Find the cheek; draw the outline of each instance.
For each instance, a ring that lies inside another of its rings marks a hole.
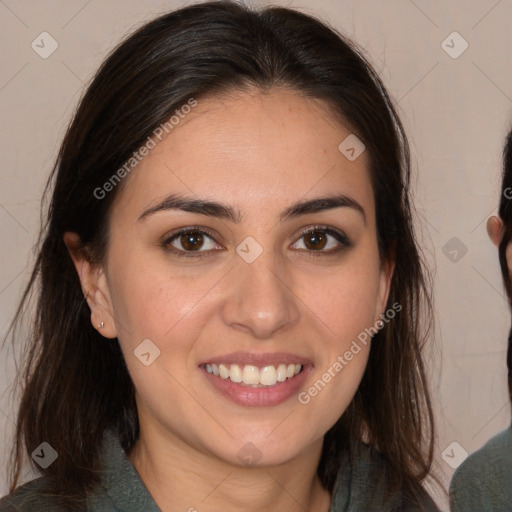
[[[302,414],[309,418],[317,418],[316,422],[307,421],[304,426],[307,430],[306,435],[312,439],[317,438],[325,434],[339,419],[344,414],[357,391],[365,371],[370,349],[369,342],[365,343],[360,342],[356,339],[350,342],[340,342],[333,344],[326,364],[318,367],[314,377],[306,388],[299,393],[297,397]]]
[[[208,306],[209,298],[215,295],[215,286],[223,277],[216,272],[188,273],[172,271],[169,267],[161,268],[156,264],[144,266],[139,264],[138,268],[129,264],[112,272],[113,293],[111,294],[116,321],[120,326],[119,337],[133,340],[151,338],[161,341],[167,339],[185,323],[192,331],[198,322],[198,315]]]
[[[318,350],[318,363],[312,384],[299,395],[299,402],[323,421],[321,427],[326,430],[336,422],[346,409],[355,395],[366,368],[370,349],[371,335],[375,334],[376,320],[381,312],[376,310],[377,299],[379,288],[380,266],[377,258],[364,258],[355,258],[347,265],[325,276],[303,280],[300,294],[311,313],[310,317],[316,324],[312,329],[325,332]]]
[[[298,285],[297,294],[310,311],[311,315],[319,320],[336,339],[336,343],[341,350],[347,341],[355,338],[364,329],[373,325],[377,317],[381,312],[377,310],[380,273],[378,263],[372,262],[362,263],[362,264],[347,266],[326,274],[311,276],[302,275]]]
[[[178,416],[191,413],[200,414],[200,408],[196,402],[190,398],[194,393],[183,395],[183,384],[189,381],[196,368],[192,365],[195,343],[202,333],[214,307],[215,287],[223,275],[217,276],[212,273],[203,273],[200,278],[169,274],[169,269],[161,269],[155,264],[135,272],[129,272],[130,266],[126,265],[111,274],[114,283],[113,304],[118,330],[118,337],[130,375],[138,392],[138,396],[151,415],[158,416],[162,414],[162,397],[165,397],[165,408]],[[150,363],[147,367],[136,354],[148,353]],[[152,344],[142,352],[139,348],[144,340],[150,339]]]

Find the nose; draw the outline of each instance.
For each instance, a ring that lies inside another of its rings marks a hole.
[[[298,299],[293,293],[289,275],[284,272],[283,264],[278,264],[277,259],[270,254],[264,252],[257,260],[251,263],[247,263],[240,258],[235,264],[236,266],[230,274],[230,289],[222,308],[222,318],[224,323],[232,328],[249,333],[254,337],[262,340],[272,338],[276,332],[290,328],[298,322],[300,313],[298,305]]]

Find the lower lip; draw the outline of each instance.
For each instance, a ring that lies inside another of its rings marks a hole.
[[[278,382],[274,386],[262,387],[251,387],[232,382],[230,379],[225,379],[216,376],[206,371],[204,367],[200,368],[203,372],[210,383],[223,395],[239,405],[257,407],[268,407],[277,405],[282,403],[298,393],[312,367],[307,364],[299,374],[283,382]]]

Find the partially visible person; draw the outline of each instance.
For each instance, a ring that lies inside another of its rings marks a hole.
[[[509,425],[507,429],[490,439],[483,447],[473,454],[457,469],[450,486],[450,500],[452,512],[503,512],[512,510],[512,429]],[[512,129],[506,140],[503,159],[503,171],[499,217],[493,216],[488,219],[487,228],[490,239],[498,248],[499,258],[503,280],[509,303],[512,309],[512,241]],[[507,357],[509,394],[512,401],[512,329],[509,334]]]

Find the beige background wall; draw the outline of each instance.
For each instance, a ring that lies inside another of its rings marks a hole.
[[[439,422],[437,463],[443,479],[448,482],[453,470],[440,455],[453,441],[457,442],[450,461],[454,465],[465,450],[471,453],[510,422],[506,385],[505,350],[510,316],[504,300],[496,252],[486,237],[485,221],[498,204],[501,148],[508,127],[512,122],[512,2],[508,0],[435,1],[431,0],[316,0],[278,0],[272,3],[296,7],[316,14],[350,36],[363,46],[397,103],[410,138],[416,175],[415,192],[422,241],[435,275],[437,349],[433,352],[432,381]],[[0,0],[0,109],[1,113],[0,224],[0,329],[4,335],[27,274],[27,265],[38,228],[40,195],[67,124],[85,84],[109,50],[122,36],[152,17],[186,3],[174,1],[96,0]],[[0,448],[0,493],[5,494],[5,473],[14,415],[9,388],[16,370],[11,348],[6,347],[1,351],[0,380]],[[30,46],[40,33],[47,32],[59,43],[56,51],[44,60]],[[442,43],[454,30],[463,37],[450,36],[444,45],[455,57],[468,44],[465,52],[453,59],[443,48]]]

